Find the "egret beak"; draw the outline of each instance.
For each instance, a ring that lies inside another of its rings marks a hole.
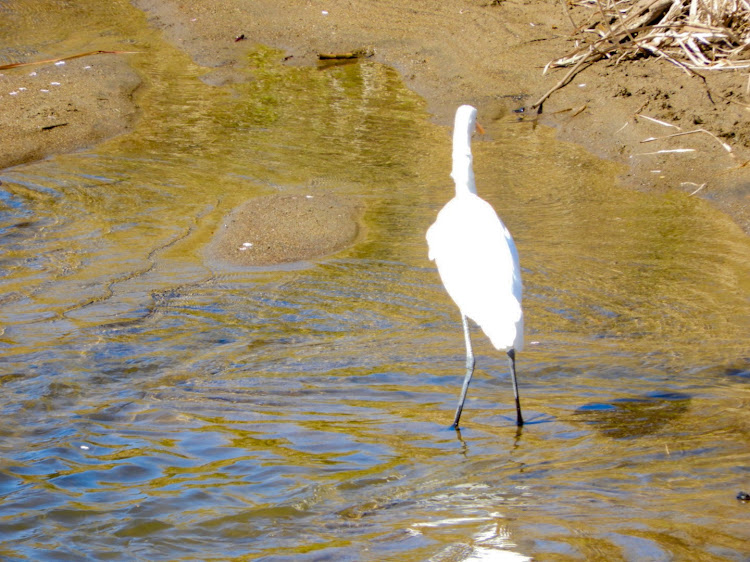
[[[480,123],[476,122],[476,128],[478,132],[482,135],[486,134],[485,133],[485,129],[482,127]]]

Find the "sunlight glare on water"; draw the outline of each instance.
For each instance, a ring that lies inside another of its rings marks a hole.
[[[498,211],[515,236],[524,273],[528,347],[518,361],[521,398],[529,424],[517,432],[506,360],[475,330],[477,365],[459,434],[448,429],[462,379],[464,355],[459,316],[427,258],[424,232],[451,196],[449,131],[430,123],[421,99],[404,88],[394,70],[370,62],[324,69],[283,67],[279,52],[259,46],[241,69],[249,80],[217,89],[201,81],[203,70],[166,44],[127,3],[109,2],[106,9],[84,2],[48,22],[50,36],[76,44],[123,41],[144,54],[130,60],[146,81],[138,99],[142,115],[135,131],[91,149],[0,172],[0,410],[4,418],[0,448],[0,554],[4,559],[35,560],[88,557],[113,559],[490,560],[744,559],[748,553],[748,511],[734,496],[750,483],[749,241],[734,224],[704,202],[678,193],[651,195],[617,188],[617,167],[555,140],[553,132],[504,118],[488,126],[488,136],[474,143],[478,190]],[[256,195],[331,192],[360,200],[365,209],[363,234],[351,249],[298,267],[245,270],[209,266],[203,251],[222,218],[237,204]],[[20,2],[13,45],[41,44]]]

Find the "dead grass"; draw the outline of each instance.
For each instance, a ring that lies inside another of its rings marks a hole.
[[[660,56],[688,72],[695,70],[750,69],[750,0],[580,0],[573,5],[565,4],[566,13],[574,27],[577,47],[562,57],[549,63],[546,68],[572,66],[605,58],[619,60],[646,55]],[[588,16],[583,22],[576,23],[573,12],[576,7],[587,8]]]

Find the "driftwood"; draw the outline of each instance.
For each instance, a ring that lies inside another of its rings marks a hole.
[[[13,63],[4,65],[0,65],[0,70],[5,70],[20,67],[52,63],[62,62],[78,58],[100,54],[136,54],[139,52],[125,51],[116,51],[96,50],[64,57],[27,62],[19,63]]]
[[[575,27],[580,46],[545,67],[545,72],[551,67],[573,66],[581,61],[615,57],[619,60],[649,54],[659,56],[689,72],[693,70],[750,69],[750,0],[593,0],[580,3],[596,10],[589,23]]]
[[[692,75],[698,70],[750,69],[750,0],[579,0],[576,5],[593,9],[586,24],[576,24],[567,1],[562,0],[566,9],[566,14],[573,26],[577,47],[563,56],[547,64],[543,73],[554,67],[572,67],[560,81],[531,106],[541,112],[542,105],[550,95],[570,82],[575,75],[588,66],[604,58],[620,61],[624,59],[654,55],[666,60]]]
[[[344,60],[361,58],[370,57],[374,54],[370,49],[357,49],[351,52],[333,53],[319,53],[318,56],[319,60]]]

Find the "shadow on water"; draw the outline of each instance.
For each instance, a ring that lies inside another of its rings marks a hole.
[[[666,425],[687,413],[690,405],[690,396],[673,392],[666,393],[653,393],[641,398],[621,398],[608,403],[596,403],[584,405],[575,412],[578,419],[595,426],[597,430],[606,436],[617,439],[636,438],[655,433],[664,430]]]
[[[529,423],[518,432],[505,360],[478,331],[474,335],[477,366],[458,433],[448,430],[463,375],[464,352],[459,316],[427,258],[424,232],[451,194],[449,132],[430,123],[421,99],[405,89],[395,71],[370,62],[320,69],[283,67],[280,52],[260,47],[234,71],[247,79],[213,87],[204,70],[167,45],[128,2],[59,4],[54,21],[24,12],[31,4],[17,1],[15,45],[28,41],[42,51],[45,35],[70,46],[100,42],[144,51],[132,60],[147,83],[138,99],[143,115],[135,131],[86,151],[2,171],[0,190],[0,411],[6,421],[0,428],[1,556],[9,559],[96,558],[165,560],[222,558],[402,560],[534,559],[742,559],[750,536],[734,488],[747,488],[748,440],[747,334],[750,315],[750,243],[738,228],[703,202],[678,193],[652,195],[621,190],[614,181],[620,169],[555,140],[553,132],[501,119],[474,145],[478,191],[495,206],[517,239],[523,269],[529,345],[518,358],[520,395]],[[329,258],[273,270],[213,269],[201,254],[222,218],[238,203],[260,194],[329,192],[357,198],[365,207],[365,236],[354,246]]]

